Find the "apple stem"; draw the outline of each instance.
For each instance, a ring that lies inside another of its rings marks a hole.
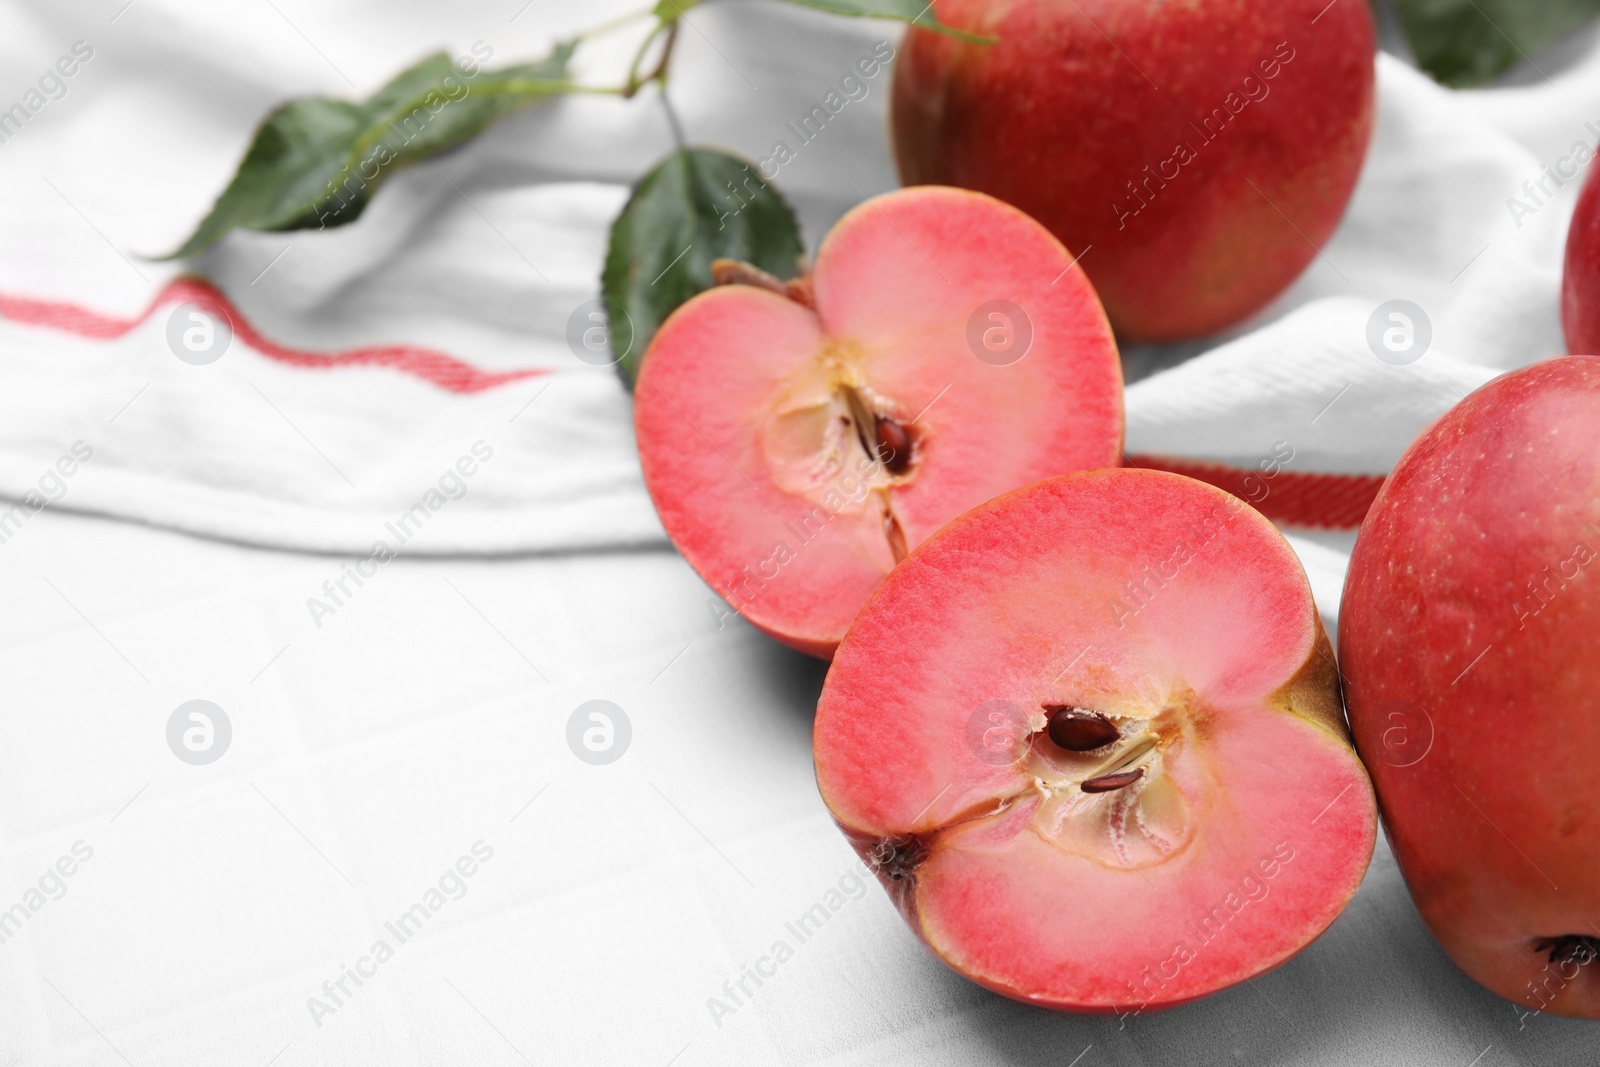
[[[717,258],[711,263],[711,274],[715,285],[747,285],[766,290],[794,301],[808,308],[814,309],[811,286],[808,278],[802,277],[787,282],[749,263],[727,258]]]
[[[1552,964],[1576,963],[1581,966],[1593,961],[1600,956],[1600,938],[1586,935],[1564,935],[1559,937],[1543,938],[1535,943],[1534,948],[1536,952],[1548,952],[1549,959]]]
[[[641,43],[630,65],[626,83],[621,94],[625,98],[631,98],[644,86],[653,82],[665,84],[679,24],[675,19],[669,22],[663,20],[653,27]],[[655,42],[665,38],[656,64],[648,74],[640,75],[639,69]]]

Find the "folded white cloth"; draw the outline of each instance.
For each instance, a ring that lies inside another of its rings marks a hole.
[[[140,8],[109,23],[83,5],[18,5],[5,13],[4,55],[11,69],[50,71],[57,57],[91,53],[0,150],[0,494],[20,500],[78,440],[94,457],[39,496],[76,508],[266,545],[364,554],[476,445],[493,453],[458,490],[449,484],[406,552],[475,553],[642,544],[661,538],[634,456],[628,396],[610,369],[583,364],[565,346],[567,317],[594,296],[608,228],[632,181],[671,147],[663,117],[651,99],[565,98],[516,115],[454,155],[393,176],[357,224],[321,232],[231,235],[195,264],[233,301],[241,320],[223,357],[198,367],[174,356],[192,290],[163,294],[179,267],[138,258],[176,246],[225,183],[256,123],[275,101],[306,92],[359,95],[442,41],[423,15],[382,11],[383,35],[363,32],[379,8],[360,3],[216,13],[172,0],[138,0]],[[1495,373],[1563,350],[1556,310],[1562,240],[1576,181],[1534,204],[1523,187],[1600,131],[1600,56],[1585,45],[1535,84],[1473,92],[1445,91],[1395,58],[1379,57],[1380,107],[1373,149],[1344,223],[1303,277],[1272,307],[1224,340],[1128,352],[1130,370],[1168,366],[1128,388],[1128,451],[1253,465],[1276,455],[1287,473],[1383,474],[1424,425]],[[831,18],[784,5],[716,3],[695,9],[681,38],[673,92],[691,139],[762,157],[791,118],[878,40],[898,41],[895,24]],[[797,205],[812,243],[850,203],[896,184],[883,130],[888,77],[882,75],[775,179]],[[534,8],[482,32],[495,64],[531,57],[575,25],[602,21],[622,5],[599,3],[569,14]],[[1421,359],[1399,365],[1377,359],[1367,337],[1374,312],[1395,299],[1421,308],[1432,341]],[[588,55],[579,72],[593,83],[614,79],[626,40]],[[426,350],[319,366],[292,353],[345,353],[391,346]]]

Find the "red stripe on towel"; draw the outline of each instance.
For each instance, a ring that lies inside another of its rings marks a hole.
[[[390,345],[358,348],[329,353],[313,352],[276,343],[262,335],[219,289],[202,278],[186,275],[169,282],[136,319],[120,319],[66,303],[0,295],[0,317],[23,324],[52,328],[94,339],[107,340],[121,337],[149,319],[159,308],[194,301],[230,321],[236,338],[270,359],[314,370],[353,366],[380,366],[406,373],[455,393],[474,393],[548,373],[545,369],[488,372],[437,350],[413,345]]]
[[[1358,475],[1280,470],[1271,476],[1259,471],[1212,462],[1167,456],[1134,455],[1126,457],[1128,465],[1172,472],[1212,484],[1252,503],[1265,517],[1288,525],[1335,530],[1358,528],[1386,479],[1384,475]]]

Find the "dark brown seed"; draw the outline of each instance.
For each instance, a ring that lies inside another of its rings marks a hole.
[[[1051,706],[1044,709],[1051,715],[1047,730],[1049,738],[1059,747],[1076,752],[1088,751],[1111,743],[1119,739],[1120,734],[1116,726],[1105,717],[1095,712],[1080,708],[1061,706]]]
[[[1140,779],[1143,775],[1145,769],[1141,767],[1130,771],[1119,772],[1098,777],[1082,782],[1081,790],[1087,793],[1100,793],[1114,791],[1125,787]]]
[[[909,468],[911,460],[911,441],[909,431],[894,420],[879,416],[875,421],[875,432],[878,442],[878,456],[891,474],[902,474]]]

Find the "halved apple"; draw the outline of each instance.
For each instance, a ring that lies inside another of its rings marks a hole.
[[[1377,812],[1368,776],[1347,739],[1334,660],[1301,565],[1276,528],[1240,500],[1204,483],[1157,471],[1118,468],[1066,475],[1012,492],[959,518],[929,539],[884,581],[843,641],[825,682],[815,724],[815,761],[821,794],[841,827],[928,948],[959,972],[994,991],[1043,1006],[1084,1011],[1126,1011],[1179,1004],[1253,977],[1289,959],[1327,928],[1355,892],[1373,852]]]
[[[1025,214],[983,194],[924,186],[868,200],[845,216],[822,243],[809,279],[784,285],[751,269],[723,268],[733,281],[692,298],[663,323],[644,358],[636,386],[636,430],[644,476],[666,531],[691,565],[747,620],[785,643],[814,655],[829,657],[867,597],[898,560],[951,518],[1001,493],[1049,476],[1119,463],[1123,431],[1120,363],[1112,334],[1094,291],[1063,245]]]

